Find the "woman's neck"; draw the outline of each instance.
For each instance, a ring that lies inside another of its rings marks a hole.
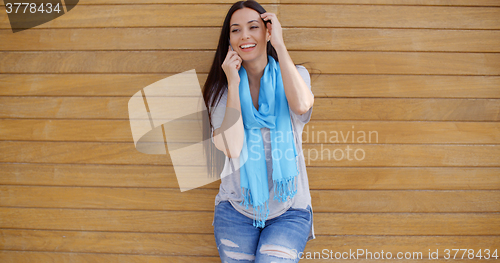
[[[264,70],[268,62],[268,60],[267,55],[262,57],[264,58],[262,59],[251,61],[243,61],[242,65],[245,69],[246,70],[249,82],[249,85],[256,84],[260,84],[260,80],[264,72]]]

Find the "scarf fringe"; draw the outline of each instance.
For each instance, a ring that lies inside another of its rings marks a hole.
[[[252,200],[250,191],[249,187],[248,189],[245,189],[243,186],[242,189],[243,201],[239,204],[241,205],[245,205],[246,209],[248,209],[250,203],[251,206],[252,204]]]
[[[252,205],[254,209],[253,210],[253,226],[257,228],[260,227],[260,228],[264,228],[266,219],[268,217],[269,213],[268,201],[267,201],[262,204],[257,206],[253,205],[250,189],[248,189],[242,188],[243,197],[243,201],[239,204],[241,205],[245,205],[247,210],[248,209],[248,205]]]
[[[274,181],[274,200],[278,200],[282,202],[286,202],[288,198],[288,197],[293,198],[297,192],[297,186],[296,181],[295,179],[299,176],[295,176],[290,178],[279,181]]]

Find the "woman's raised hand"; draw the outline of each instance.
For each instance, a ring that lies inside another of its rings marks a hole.
[[[228,85],[230,84],[234,84],[235,86],[239,86],[240,79],[239,74],[238,72],[241,66],[242,60],[240,56],[238,55],[236,51],[231,50],[230,46],[226,57],[223,63],[222,62],[222,67],[225,73],[228,80]]]
[[[277,18],[276,14],[268,12],[265,13],[261,14],[260,14],[262,19],[265,21],[271,21],[271,23],[268,23],[267,26],[269,28],[270,36],[271,34],[270,40],[273,47],[277,48],[283,46],[284,46],[284,42],[283,38],[282,29],[281,25]]]

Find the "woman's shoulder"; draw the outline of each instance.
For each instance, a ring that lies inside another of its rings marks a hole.
[[[309,75],[308,69],[301,65],[295,65],[299,73],[303,79],[306,83],[309,88],[311,88],[310,73]]]
[[[300,71],[298,72],[303,71],[308,73],[308,71],[306,67],[302,65],[298,64],[296,66],[295,64],[296,68]]]
[[[216,106],[220,105],[224,105],[225,107],[227,100],[227,88],[225,88],[222,92],[221,97],[220,95],[220,100],[215,104]]]

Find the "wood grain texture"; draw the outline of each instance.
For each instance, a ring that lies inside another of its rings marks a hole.
[[[368,75],[316,74],[313,69],[309,69],[311,73],[311,79],[312,91],[316,98],[329,97],[389,97],[420,98],[500,98],[500,76],[446,76],[440,75],[436,76],[428,75]],[[171,72],[163,74],[0,74],[0,95],[25,96],[80,96],[105,97],[109,96],[130,97],[139,90],[155,82],[173,75]],[[207,73],[198,73],[197,77],[202,88],[207,78]],[[179,90],[171,95],[179,96],[198,95],[189,93],[184,90]]]
[[[208,73],[214,55],[214,51],[87,51],[75,51],[55,52],[0,52],[0,73],[142,73],[178,73],[190,70],[194,68],[197,73]],[[476,53],[400,52],[310,51],[289,51],[290,55],[296,64],[308,62],[307,67],[310,73],[333,74],[387,74],[404,75],[408,74],[427,75],[500,75],[500,54],[484,53]]]
[[[0,210],[0,227],[12,229],[62,230],[85,231],[98,231],[160,233],[213,234],[212,220],[214,212],[164,211],[134,211],[112,210],[64,209],[16,208],[2,208]],[[461,235],[500,235],[500,213],[322,213],[316,212],[314,216],[315,230],[323,235],[411,235],[417,236],[436,235],[446,236]]]
[[[500,6],[500,3],[496,0],[434,0],[427,0],[423,1],[419,0],[407,0],[403,1],[395,0],[312,0],[308,1],[304,0],[281,0],[280,3],[285,4],[311,4],[315,3],[328,4],[341,4],[364,5],[413,5],[420,6],[418,5],[441,6]],[[114,0],[117,1],[128,1],[126,0]],[[135,0],[129,0],[132,1],[137,1]]]
[[[283,0],[279,1],[275,0],[262,0],[258,3],[265,4],[269,3],[294,4],[309,4],[313,3],[332,4],[346,4],[359,5],[363,4],[376,5],[415,5],[444,6],[500,6],[497,0],[428,0],[424,1],[418,0],[405,0],[404,2],[397,0],[315,0],[311,1],[299,0]],[[107,0],[106,4],[163,4],[167,3],[176,4],[209,4],[220,3],[233,4],[234,0]],[[85,0],[87,1],[77,3],[80,5],[98,5],[103,3],[98,0]],[[32,2],[38,3],[42,0],[34,0]]]
[[[391,99],[379,98],[316,98],[313,107],[312,120],[338,120],[405,121],[500,121],[500,99],[411,99],[395,98]],[[74,119],[125,120],[129,119],[128,104],[129,98],[116,97],[21,97],[0,97],[0,102],[4,107],[0,108],[0,118]],[[180,100],[172,97],[166,97],[173,113],[181,114],[183,105],[187,102],[198,103],[197,97],[187,97]]]
[[[156,263],[219,263],[220,259],[219,256],[180,256],[144,255],[122,254],[83,253],[63,252],[47,252],[3,250],[0,254],[0,261],[7,263],[27,263],[36,261],[47,262],[65,262],[80,263],[103,262],[141,263],[143,262]],[[439,263],[439,259],[435,261]]]
[[[500,123],[496,122],[425,122],[403,121],[321,121],[312,120],[304,128],[302,134],[302,143],[365,143],[388,144],[500,144]],[[133,142],[129,121],[119,120],[96,120],[32,119],[0,119],[0,140],[38,141],[97,142]],[[199,124],[195,121],[169,124],[170,129],[185,129],[185,134],[175,134],[169,137],[170,141],[195,143],[204,139],[196,131]]]
[[[214,205],[214,199],[217,194],[217,189],[195,189],[185,192],[181,192],[177,189],[125,188],[101,187],[11,186],[0,186],[1,206],[6,207],[68,208],[144,210],[173,211],[213,211]],[[492,190],[444,190],[438,191],[406,190],[402,191],[380,190],[339,190],[333,191],[311,190],[313,212],[369,212],[378,213],[389,212],[422,213],[437,212],[441,213],[450,212],[500,212],[500,192]]]
[[[474,167],[440,167],[436,168],[428,167],[307,167],[310,189],[333,190],[347,190],[351,189],[364,190],[466,190],[500,190],[500,168]],[[127,187],[174,188],[178,187],[177,179],[172,166],[116,165],[89,165],[31,164],[0,163],[0,185],[64,186]],[[219,189],[220,180],[199,188],[205,189]]]
[[[264,4],[263,6],[268,12],[279,13],[280,23],[285,27],[345,27],[368,28],[424,28],[447,29],[500,29],[500,9],[488,7],[453,7],[419,6],[367,5],[288,5]],[[221,26],[225,14],[229,8],[231,4],[200,4],[194,5],[172,4],[149,5],[145,4],[117,5],[103,4],[105,5],[79,5],[66,15],[38,26],[38,28],[92,28],[115,27],[140,27]],[[0,21],[0,29],[11,28],[7,16],[1,16]],[[0,12],[6,12],[5,7],[0,5]]]
[[[2,244],[2,249],[11,250],[30,250],[58,252],[113,253],[173,256],[189,255],[194,256],[218,256],[213,235],[195,234],[171,234],[137,233],[69,231],[19,230],[12,230],[2,229],[0,234],[6,242]],[[428,250],[432,248],[441,250],[451,247],[467,247],[471,249],[491,249],[499,246],[500,239],[495,236],[385,236],[381,237],[371,236],[318,236],[316,240],[306,246],[305,252],[319,252],[326,247],[334,251],[348,251],[354,247],[361,247],[369,251],[390,251],[394,255],[400,251],[422,252],[423,259],[428,257]]]
[[[104,3],[97,5],[78,5],[72,10],[66,14],[36,27],[38,28],[98,28],[121,27],[166,27],[213,26],[220,27],[224,20],[225,15],[232,4],[133,4],[119,5]],[[7,29],[11,27],[7,16],[0,16],[0,29]],[[269,12],[277,13],[277,4],[263,4],[262,6]],[[6,13],[5,6],[0,6],[0,13]]]
[[[425,166],[432,167],[468,167],[472,166],[497,167],[500,160],[500,145],[418,145],[412,144],[408,145],[396,144],[392,145],[362,144],[303,144],[303,152],[306,165],[311,166],[344,167],[421,167]],[[172,165],[169,154],[165,155],[158,154],[150,155],[138,152],[133,143],[50,142],[22,142],[2,141],[0,145],[1,152],[0,161],[5,163],[14,162],[48,164],[105,164],[114,165],[118,164],[125,165],[133,164],[138,165]],[[202,174],[202,166],[206,164],[203,158],[202,148],[191,156],[191,158],[176,165],[186,165]]]
[[[175,256],[153,255],[108,254],[92,253],[53,252],[20,251],[2,251],[0,258],[3,262],[12,263],[21,263],[32,262],[35,260],[43,260],[43,262],[66,262],[79,263],[102,262],[112,262],[135,263],[147,262],[156,263],[199,263],[219,263],[221,259],[217,256]],[[321,251],[309,251],[311,254],[310,258],[304,259],[309,262],[322,263],[331,262],[331,259],[325,258],[325,254],[321,259]],[[375,259],[364,259],[363,262],[370,263],[382,263],[393,262],[395,259]],[[442,259],[433,259],[433,262],[442,263],[450,262],[450,260]],[[452,261],[461,263],[470,262],[468,259],[456,259]],[[409,259],[404,261],[410,263],[417,263],[421,261],[421,259],[417,259],[413,260]],[[315,260],[312,253],[317,252]],[[303,257],[306,258],[305,254]]]
[[[349,5],[282,5],[279,7],[280,17],[280,23],[286,27],[339,27],[372,28],[424,28],[447,29],[500,29],[500,11],[498,8],[478,7],[442,7],[420,6],[388,6],[366,5],[357,6]]]
[[[283,36],[287,49],[291,51],[300,50],[362,51],[407,51],[478,52],[499,52],[500,30],[451,30],[429,29],[375,29],[353,28],[292,28],[283,28]],[[220,32],[220,27],[171,27],[165,28],[102,28],[98,29],[90,28],[68,29],[36,29],[27,31],[23,34],[12,34],[11,30],[0,29],[0,38],[5,39],[0,44],[0,51],[31,51],[92,50],[216,50]],[[198,40],[203,38],[203,44]]]

